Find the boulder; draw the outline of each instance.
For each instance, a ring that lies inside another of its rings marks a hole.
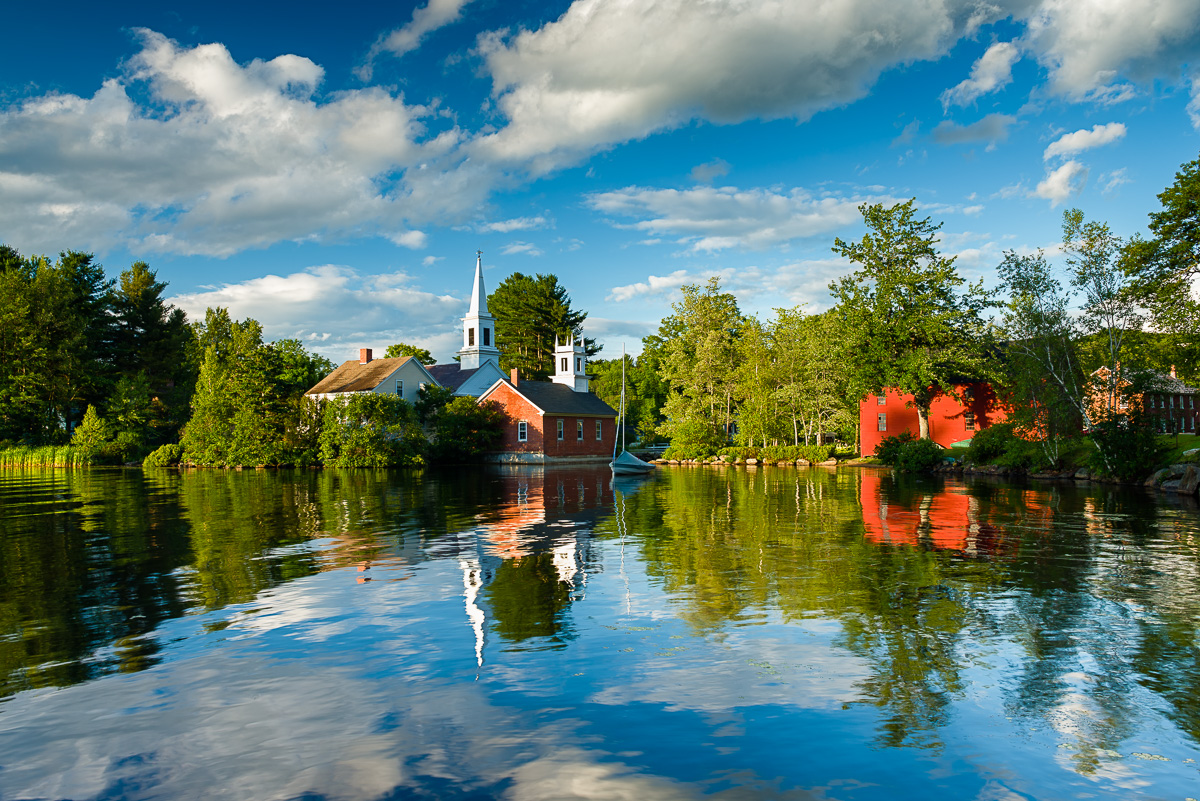
[[[828,460],[821,462],[819,466],[837,466],[837,459],[828,459]]]
[[[1175,491],[1180,494],[1185,495],[1196,495],[1198,488],[1200,488],[1200,472],[1195,465],[1189,465],[1180,481],[1179,487]]]
[[[1165,492],[1176,492],[1178,489],[1181,482],[1177,478],[1172,480],[1165,481],[1160,485],[1159,489]]]
[[[1090,472],[1085,468],[1080,468],[1075,472],[1073,476],[1075,479],[1086,480],[1090,479]]]
[[[751,457],[746,460],[746,464],[751,465],[757,465],[760,461],[756,458]]]
[[[1152,488],[1157,487],[1172,475],[1170,468],[1164,468],[1154,472],[1144,483],[1144,486]]]
[[[807,460],[803,458],[796,460],[795,464],[799,467],[805,467],[810,466],[810,462]]]
[[[1192,449],[1186,450],[1181,454],[1186,457],[1200,455],[1200,448],[1194,448]]]

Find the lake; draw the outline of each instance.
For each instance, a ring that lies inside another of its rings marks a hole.
[[[1117,487],[895,476],[880,468],[674,468],[614,485],[607,468],[496,468],[449,471],[0,471],[0,798],[11,799],[812,799],[1184,799],[1200,797],[1200,516],[1194,502]]]

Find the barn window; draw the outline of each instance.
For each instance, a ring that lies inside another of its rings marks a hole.
[[[519,442],[526,442],[528,438],[528,425],[527,421],[519,421],[517,429],[517,438]]]
[[[975,417],[973,412],[969,411],[964,411],[964,418],[965,430],[975,430]]]
[[[886,413],[878,413],[878,431],[885,432],[887,431]]]
[[[876,399],[877,405],[881,405],[881,406],[886,404],[886,398],[884,394],[879,394]]]

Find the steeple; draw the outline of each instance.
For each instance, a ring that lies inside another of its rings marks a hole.
[[[488,361],[492,361],[498,366],[500,352],[495,346],[494,318],[488,313],[481,261],[482,251],[477,251],[477,261],[470,304],[467,316],[463,320],[463,346],[458,353],[460,357],[459,368],[465,370],[478,368]]]

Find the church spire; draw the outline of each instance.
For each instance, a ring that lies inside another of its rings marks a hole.
[[[477,251],[477,261],[471,298],[468,313],[463,320],[463,347],[458,352],[460,357],[459,366],[463,370],[480,368],[486,361],[493,361],[498,367],[500,352],[495,346],[494,327],[494,319],[488,312],[486,294],[483,280],[481,259],[482,251]]]
[[[482,251],[477,249],[477,261],[473,287],[468,316],[488,315],[488,311],[486,299],[486,293],[483,280],[481,261]]]

